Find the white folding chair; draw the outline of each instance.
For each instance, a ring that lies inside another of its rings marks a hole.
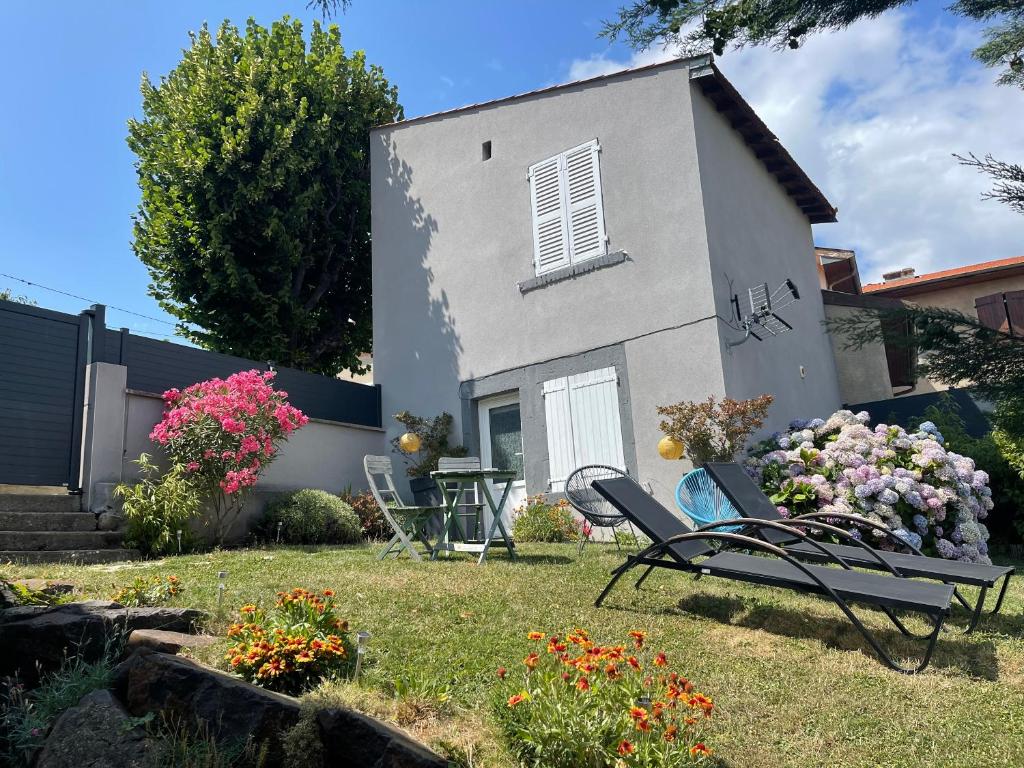
[[[437,511],[437,507],[419,507],[406,505],[398,493],[393,480],[393,466],[390,458],[386,456],[365,455],[363,462],[369,488],[383,515],[396,533],[387,544],[378,557],[381,560],[389,554],[400,555],[403,549],[408,551],[411,558],[416,561],[421,561],[422,557],[414,548],[411,539],[416,539],[423,543],[428,549],[432,548],[427,537],[426,524]]]

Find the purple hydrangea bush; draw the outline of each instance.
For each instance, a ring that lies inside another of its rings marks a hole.
[[[973,459],[945,450],[943,437],[932,422],[922,422],[914,433],[897,426],[880,424],[870,429],[868,413],[840,410],[825,420],[793,421],[788,432],[777,433],[754,449],[746,467],[786,517],[811,512],[855,514],[886,526],[897,536],[929,554],[968,562],[989,563],[987,527],[982,523],[993,506],[988,474],[976,468]],[[835,521],[855,536],[874,537],[869,543],[884,550],[896,548],[881,532]]]

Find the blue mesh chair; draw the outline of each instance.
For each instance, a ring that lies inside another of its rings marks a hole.
[[[720,489],[711,479],[703,468],[697,468],[685,475],[677,485],[675,495],[677,505],[698,527],[725,520],[741,517]],[[718,528],[718,530],[731,531],[739,530],[742,526]]]

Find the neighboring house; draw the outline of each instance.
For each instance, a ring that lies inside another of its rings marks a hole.
[[[905,269],[883,275],[884,282],[864,285],[864,294],[900,299],[919,305],[953,309],[969,316],[976,316],[987,325],[1005,330],[1013,329],[1017,334],[1024,335],[1024,255],[997,260],[989,261],[915,276],[913,269]]]
[[[827,416],[841,403],[815,266],[811,223],[835,221],[835,210],[707,56],[644,67],[378,127],[371,133],[375,380],[382,383],[384,414],[406,409],[423,417],[451,411],[463,442],[488,465],[513,466],[521,472],[516,494],[560,492],[571,469],[586,462],[622,466],[667,502],[686,466],[658,458],[658,405],[717,396],[748,398],[767,392],[775,396],[767,432],[797,417]],[[728,346],[743,336],[728,325],[735,292],[745,308],[748,287],[791,278],[803,298],[781,313],[794,329],[782,337]],[[401,429],[391,420],[389,437]]]

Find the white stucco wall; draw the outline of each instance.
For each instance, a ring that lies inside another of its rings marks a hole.
[[[403,408],[428,417],[446,409],[460,419],[459,382],[634,339],[713,314],[706,240],[693,133],[688,67],[682,64],[633,73],[446,116],[380,129],[371,134],[373,219],[374,359],[376,381],[382,382],[384,419],[394,435],[399,429],[388,417]],[[604,213],[610,251],[627,250],[629,261],[522,294],[516,284],[534,276],[531,208],[527,170],[534,163],[594,138],[599,140]],[[492,141],[492,159],[481,161],[481,142]]]
[[[788,277],[797,285],[801,300],[779,312],[794,328],[784,335],[759,342],[753,339],[730,349],[726,342],[743,337],[720,321],[721,355],[726,394],[739,400],[767,393],[775,397],[764,432],[777,430],[793,419],[828,415],[840,406],[839,386],[830,341],[822,324],[824,316],[810,222],[740,136],[705,97],[695,96],[692,101],[716,310],[720,318],[732,317],[731,294],[739,293],[741,310],[749,311],[748,288],[767,281],[770,292]]]

